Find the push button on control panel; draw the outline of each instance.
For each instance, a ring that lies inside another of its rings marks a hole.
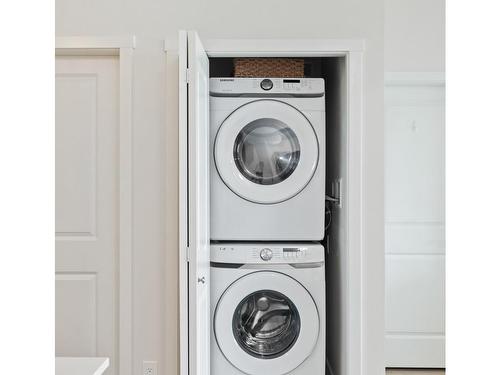
[[[265,248],[261,250],[260,254],[260,258],[265,261],[268,261],[272,259],[273,255],[273,254],[272,250],[268,248]]]
[[[262,89],[267,91],[273,88],[273,82],[269,79],[265,79],[261,81],[260,85]]]

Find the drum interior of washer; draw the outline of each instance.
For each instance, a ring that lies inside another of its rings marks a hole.
[[[299,335],[300,331],[300,317],[296,307],[291,300],[282,294],[276,291],[266,290],[262,290],[253,293],[244,298],[237,307],[233,315],[232,327],[234,336],[240,347],[246,352],[254,357],[264,359],[270,359],[278,357],[284,354],[293,346]]]

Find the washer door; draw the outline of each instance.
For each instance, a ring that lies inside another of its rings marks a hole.
[[[220,298],[215,311],[214,322],[214,331],[217,343],[222,353],[230,363],[242,372],[252,375],[275,374],[285,374],[295,369],[310,356],[315,346],[319,335],[319,315],[314,301],[308,291],[296,280],[282,273],[270,271],[260,271],[246,275],[231,284]]]
[[[309,183],[316,169],[319,156],[319,146],[315,131],[306,117],[292,106],[278,100],[258,100],[244,105],[230,114],[221,125],[215,140],[214,152],[215,164],[219,174],[226,185],[236,194],[245,199],[256,203],[267,204],[279,203],[295,196]]]

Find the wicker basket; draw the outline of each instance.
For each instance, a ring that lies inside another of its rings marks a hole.
[[[260,77],[281,78],[285,77],[296,78],[304,77],[304,59],[276,58],[234,58],[234,73],[235,77]]]

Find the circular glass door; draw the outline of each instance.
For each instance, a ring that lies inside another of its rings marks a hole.
[[[233,315],[233,322],[232,326],[233,334],[240,347],[249,354],[257,358],[275,358],[280,356],[287,352],[293,345],[298,337],[300,332],[300,316],[296,307],[292,301],[284,295],[276,291],[268,290],[263,290],[252,293],[244,298],[237,307]]]
[[[253,375],[272,374],[280,375],[291,372],[307,359],[314,349],[319,335],[319,315],[314,301],[310,294],[299,282],[287,275],[274,271],[257,271],[241,277],[229,286],[220,298],[215,308],[213,329],[217,344],[223,355],[237,368],[244,373]]]
[[[227,117],[221,125],[215,138],[214,151],[215,165],[220,176],[228,188],[244,199],[257,203],[266,204],[278,203],[291,198],[297,194],[308,184],[316,169],[319,157],[319,148],[316,134],[310,122],[302,113],[290,105],[276,100],[258,100],[241,106]]]
[[[237,136],[234,145],[233,157],[240,172],[247,179],[257,184],[266,185],[272,185],[282,182],[292,174],[298,165],[300,158],[300,144],[295,133],[286,124],[279,120],[270,118],[261,118],[253,121],[244,127]]]

